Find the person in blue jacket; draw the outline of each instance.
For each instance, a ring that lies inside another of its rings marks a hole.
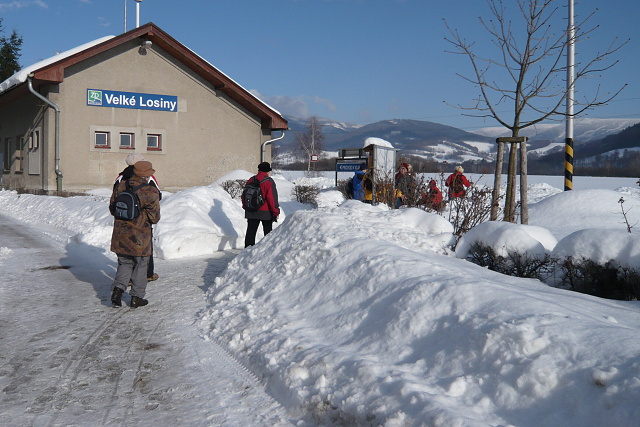
[[[353,199],[357,200],[364,201],[365,197],[363,185],[363,180],[365,176],[365,172],[367,169],[366,163],[362,163],[359,168],[359,170],[355,172],[353,179],[352,177],[353,187]]]

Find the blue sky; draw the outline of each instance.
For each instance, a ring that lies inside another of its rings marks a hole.
[[[357,124],[365,124],[386,119],[414,119],[432,121],[468,130],[497,125],[496,121],[466,117],[448,104],[469,105],[478,92],[455,73],[471,74],[468,58],[445,52],[452,47],[443,39],[447,34],[443,19],[469,39],[477,39],[479,54],[489,42],[489,35],[479,27],[478,16],[488,17],[488,8],[482,0],[157,0],[142,0],[140,24],[153,22],[247,89],[259,94],[264,100],[285,115],[300,117],[314,115]],[[124,31],[124,0],[0,0],[0,16],[7,32],[16,29],[24,39],[20,63],[25,66],[106,35],[118,35]],[[640,118],[640,0],[575,0],[578,18],[599,8],[591,23],[600,25],[590,39],[576,48],[578,57],[606,49],[615,38],[632,40],[615,56],[621,63],[577,90],[588,94],[599,83],[602,91],[614,91],[626,82],[628,86],[610,105],[590,111],[589,118]],[[127,0],[127,30],[135,26],[135,0]],[[566,18],[566,1],[559,1],[561,18]],[[516,0],[506,0],[512,6]]]

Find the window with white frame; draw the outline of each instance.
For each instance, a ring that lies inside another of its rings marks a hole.
[[[135,138],[133,133],[121,132],[119,135],[120,139],[119,146],[124,149],[131,149],[135,148],[134,143]]]
[[[94,135],[95,135],[95,139],[94,140],[96,149],[97,148],[110,148],[110,134],[109,132],[101,131],[96,131]]]
[[[158,151],[162,149],[162,136],[159,134],[147,134],[147,149],[150,150],[158,150]]]

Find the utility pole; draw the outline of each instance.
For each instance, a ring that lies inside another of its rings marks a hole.
[[[573,133],[574,95],[575,39],[574,8],[574,0],[568,0],[568,18],[567,41],[567,73],[566,116],[565,149],[565,180],[564,191],[572,190],[573,168]]]

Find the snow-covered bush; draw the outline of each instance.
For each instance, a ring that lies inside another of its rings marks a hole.
[[[640,272],[635,269],[618,265],[614,261],[607,262],[602,265],[589,259],[575,259],[568,257],[561,261],[559,265],[562,273],[561,286],[574,291],[604,298],[620,300],[634,300],[640,298]]]
[[[319,187],[311,185],[295,185],[292,191],[292,197],[300,203],[313,205],[314,206],[318,206],[318,197]]]
[[[554,259],[548,254],[541,256],[533,256],[528,253],[507,252],[506,256],[499,255],[491,246],[487,246],[480,242],[474,242],[470,248],[467,257],[468,260],[476,264],[509,276],[538,279],[544,281],[553,274],[555,267]]]
[[[240,179],[230,180],[225,181],[220,184],[223,189],[228,192],[233,199],[240,200],[241,196],[246,180]]]

